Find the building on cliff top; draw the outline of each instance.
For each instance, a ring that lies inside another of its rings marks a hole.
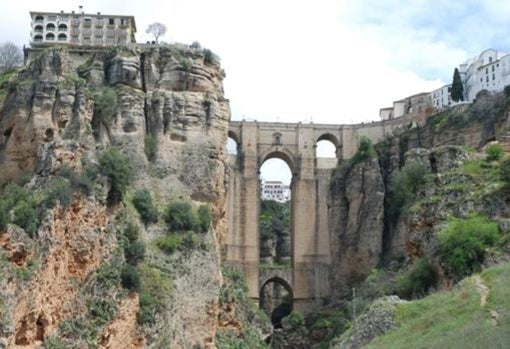
[[[60,11],[60,13],[44,12],[30,12],[31,20],[31,28],[30,43],[32,48],[36,48],[57,45],[66,45],[82,47],[98,47],[119,45],[135,43],[136,24],[134,16],[110,15],[103,15],[99,12],[96,14],[87,14],[83,12],[75,13],[75,11],[69,12]]]

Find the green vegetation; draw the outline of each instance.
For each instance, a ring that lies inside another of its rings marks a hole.
[[[204,56],[204,63],[207,64],[213,64],[219,62],[219,57],[210,50],[211,49],[204,48],[202,51],[202,52]]]
[[[499,144],[493,144],[489,146],[485,150],[487,155],[486,160],[489,161],[496,161],[500,160],[500,159],[504,153],[504,151],[501,145]]]
[[[172,284],[170,279],[161,271],[159,269],[143,264],[139,267],[141,283],[140,298],[139,297],[140,308],[138,316],[138,322],[141,324],[154,323],[156,314],[161,313],[167,309],[172,293]]]
[[[296,311],[292,311],[287,317],[289,322],[293,327],[304,326],[305,324],[305,320],[303,316],[300,312]]]
[[[438,235],[439,245],[439,251],[440,259],[446,270],[453,276],[458,279],[480,270],[485,254],[487,248],[495,245],[501,237],[498,224],[485,217],[477,215],[474,215],[466,219],[459,219],[453,218],[448,221],[448,226]]]
[[[0,198],[0,230],[4,230],[9,222],[17,225],[24,229],[30,237],[34,237],[41,223],[42,213],[38,208],[44,197],[42,193],[38,191],[32,191],[24,188],[10,182],[4,189],[3,195]]]
[[[409,299],[423,296],[431,290],[436,287],[438,279],[437,273],[429,261],[425,258],[420,258],[415,261],[410,270],[397,280],[396,290],[398,295],[403,298]]]
[[[463,86],[460,74],[457,68],[455,68],[452,82],[451,91],[451,96],[452,100],[456,102],[465,100],[464,99],[463,92]]]
[[[349,161],[352,166],[361,162],[371,157],[375,157],[376,153],[371,140],[367,137],[363,136],[360,138],[358,150],[356,153]]]
[[[171,254],[177,251],[188,252],[198,249],[206,249],[206,246],[201,237],[196,233],[192,231],[188,231],[186,232],[170,233],[158,239],[156,242],[157,247],[166,253]]]
[[[429,171],[423,164],[417,163],[411,163],[406,165],[396,172],[390,183],[390,191],[393,195],[389,209],[389,213],[390,217],[397,217],[401,212],[406,211],[415,200],[420,189],[426,184]]]
[[[507,187],[510,187],[510,157],[505,157],[500,163],[501,178],[504,182]]]
[[[132,265],[128,264],[124,265],[121,271],[121,283],[124,288],[131,291],[138,292],[140,291],[141,284],[140,277],[139,275],[136,267]]]
[[[197,218],[198,222],[197,231],[200,233],[204,233],[208,231],[210,227],[212,220],[212,218],[210,210],[208,206],[209,205],[200,205],[197,211]]]
[[[479,283],[476,276],[472,277],[461,282],[453,291],[437,293],[420,300],[398,306],[396,319],[397,328],[375,339],[367,348],[403,348],[407,349],[422,348],[505,348],[510,341],[510,319],[508,311],[510,307],[510,263],[485,270],[480,276],[480,280],[488,289],[488,302],[486,306],[481,306],[481,297]],[[496,321],[491,315],[492,310],[499,314]]]
[[[134,206],[140,215],[141,219],[146,226],[152,223],[156,223],[158,219],[158,212],[156,207],[153,203],[152,195],[148,189],[140,189],[142,190],[137,190],[134,194],[132,201]]]
[[[47,205],[51,207],[56,205],[58,203],[67,208],[71,203],[73,196],[73,188],[71,187],[71,183],[67,180],[63,178],[56,178],[49,189],[46,200]]]
[[[114,88],[108,86],[104,86],[94,95],[94,112],[99,114],[104,121],[108,122],[114,120],[116,115],[117,105],[117,94]]]
[[[169,204],[166,209],[164,213],[164,219],[170,231],[183,231],[192,230],[198,225],[198,221],[193,211],[193,209],[190,203],[186,202],[178,201],[180,202],[174,202]]]
[[[108,202],[111,204],[115,204],[121,201],[124,194],[133,177],[133,169],[129,158],[117,149],[115,148],[109,148],[99,157],[99,172],[109,179],[111,187],[108,193]]]
[[[150,134],[147,134],[144,139],[144,151],[146,156],[149,161],[154,161],[156,160],[157,152],[157,141],[156,137]]]

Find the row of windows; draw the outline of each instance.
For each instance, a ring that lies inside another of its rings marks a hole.
[[[95,25],[99,25],[101,26],[105,24],[110,25],[120,24],[122,26],[129,25],[129,19],[125,18],[96,18],[94,22]],[[53,15],[48,15],[45,21],[54,22],[58,20],[67,22],[70,18],[66,15],[59,16]],[[43,15],[37,15],[34,20],[35,23],[44,23],[45,20]],[[83,18],[83,25],[92,25],[92,18],[88,17]],[[80,23],[81,16],[72,16],[72,24]]]
[[[115,38],[107,38],[104,42],[108,44],[112,44],[121,43],[126,41],[127,37],[121,37]],[[55,35],[49,32],[45,37],[46,41],[55,41]],[[43,35],[34,35],[34,42],[43,42]],[[64,34],[59,34],[57,38],[58,41],[67,41],[67,36]],[[95,43],[99,44],[103,44],[103,37],[94,37],[93,39]],[[83,43],[88,44],[92,43],[92,37],[83,37]],[[70,41],[73,43],[79,43],[80,41],[78,36],[72,36]]]

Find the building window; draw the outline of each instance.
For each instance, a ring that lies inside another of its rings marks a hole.
[[[55,35],[53,33],[50,33],[46,34],[46,40],[49,41],[54,41],[55,39]]]
[[[486,77],[486,82],[490,81],[489,80],[489,77],[487,75]]]
[[[108,24],[111,25],[115,25],[115,19],[113,18],[109,18],[109,20]]]
[[[96,29],[94,32],[95,35],[98,36],[102,36],[103,34],[103,30],[101,29]]]
[[[123,18],[120,19],[120,24],[123,26],[127,25],[127,20]]]
[[[48,21],[56,21],[56,16],[55,15],[52,15],[48,16]]]
[[[97,27],[98,26],[103,26],[104,23],[103,18],[97,18],[95,23]]]
[[[72,36],[71,39],[71,43],[78,43],[79,41],[79,37],[77,36]]]
[[[41,35],[35,35],[34,38],[34,42],[42,42],[43,40],[43,36]]]
[[[43,23],[44,21],[44,17],[39,15],[35,17],[35,23]]]
[[[84,20],[83,25],[89,27],[91,26],[92,22],[91,18],[84,18]]]
[[[494,72],[495,68],[496,67],[492,66],[492,72]]]
[[[489,57],[489,63],[491,63],[493,59],[492,57]]]
[[[58,26],[58,30],[61,31],[66,32],[67,30],[67,25],[63,24],[61,24]]]
[[[67,22],[68,20],[68,16],[66,16],[62,15],[61,17],[60,15],[60,21],[64,21]]]
[[[83,43],[86,44],[91,44],[91,38],[89,37],[84,37],[83,39]]]
[[[488,74],[488,66],[486,69],[486,74]]]
[[[50,25],[49,23],[46,27],[46,31],[55,31],[55,25],[50,23]]]
[[[492,80],[495,80],[495,74],[492,74]]]
[[[61,33],[61,34],[58,35],[58,41],[62,42],[63,41],[67,41],[67,37],[66,34]]]
[[[102,37],[100,37],[96,36],[95,39],[95,43],[98,44],[102,44]]]
[[[43,31],[43,27],[42,25],[38,25],[34,28],[34,32],[37,33],[42,33]]]

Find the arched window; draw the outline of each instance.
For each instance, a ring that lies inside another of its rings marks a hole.
[[[54,41],[55,39],[55,35],[53,33],[50,33],[46,34],[46,40],[49,41]]]
[[[44,17],[40,15],[39,15],[35,17],[35,23],[43,23],[44,21]]]
[[[58,41],[62,42],[63,40],[64,42],[67,41],[67,38],[66,34],[60,33],[58,36]]]
[[[58,26],[58,30],[61,31],[65,31],[63,32],[67,31],[67,25],[65,24],[61,24]]]
[[[55,31],[55,25],[51,23],[49,23],[48,25],[47,23],[46,30],[47,31]]]
[[[37,35],[35,35],[34,38],[34,42],[42,42],[43,40],[43,36],[39,34]]]
[[[41,25],[36,25],[34,29],[34,32],[37,33],[42,33],[43,31],[43,26]]]

